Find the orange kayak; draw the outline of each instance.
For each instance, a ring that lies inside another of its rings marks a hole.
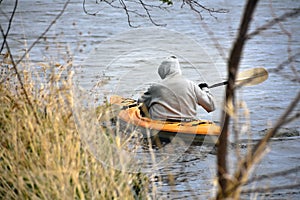
[[[121,110],[118,115],[118,118],[122,121],[135,127],[143,129],[144,134],[146,134],[146,130],[150,130],[152,135],[156,134],[162,139],[171,139],[177,136],[186,141],[201,142],[206,141],[210,141],[210,143],[215,143],[220,133],[220,127],[211,121],[207,120],[197,120],[189,122],[173,122],[167,121],[153,120],[147,117],[142,116],[141,111],[141,106],[135,100],[114,95],[115,96],[111,96],[110,101],[111,105],[117,107]],[[209,137],[209,140],[204,139]]]

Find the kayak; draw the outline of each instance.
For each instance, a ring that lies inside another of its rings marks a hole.
[[[118,108],[120,111],[117,116],[123,122],[130,125],[135,128],[139,128],[142,132],[145,137],[149,137],[153,138],[158,136],[162,141],[167,140],[169,141],[176,137],[185,141],[190,141],[193,143],[203,143],[204,141],[210,143],[215,143],[220,133],[220,127],[213,122],[208,120],[198,120],[186,122],[182,121],[166,121],[154,120],[150,118],[143,116],[141,109],[142,104],[138,104],[135,100],[128,98],[124,98],[120,96],[114,95],[110,97],[110,103],[112,107]]]

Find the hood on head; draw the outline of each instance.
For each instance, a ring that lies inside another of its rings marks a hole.
[[[181,71],[179,62],[176,56],[171,56],[167,58],[160,64],[160,65],[158,69],[158,74],[160,75],[161,79],[165,79],[168,76],[177,74],[181,75]]]

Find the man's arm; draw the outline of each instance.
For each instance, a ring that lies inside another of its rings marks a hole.
[[[215,100],[212,94],[211,94],[207,84],[205,83],[201,83],[203,84],[199,84],[199,86],[195,85],[196,89],[195,87],[197,98],[197,103],[203,107],[207,112],[211,112],[215,110]]]

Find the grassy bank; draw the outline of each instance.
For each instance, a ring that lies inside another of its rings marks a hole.
[[[12,81],[13,77],[0,85],[0,199],[145,199],[147,194],[147,183],[145,178],[138,175],[115,170],[112,168],[102,166],[83,146],[75,126],[72,112],[71,73],[63,70],[55,71],[51,70],[43,74],[43,84],[39,81],[34,82],[27,73],[22,73],[25,88],[23,90],[17,81]],[[42,77],[35,77],[36,80]],[[27,92],[27,97],[23,94]]]

